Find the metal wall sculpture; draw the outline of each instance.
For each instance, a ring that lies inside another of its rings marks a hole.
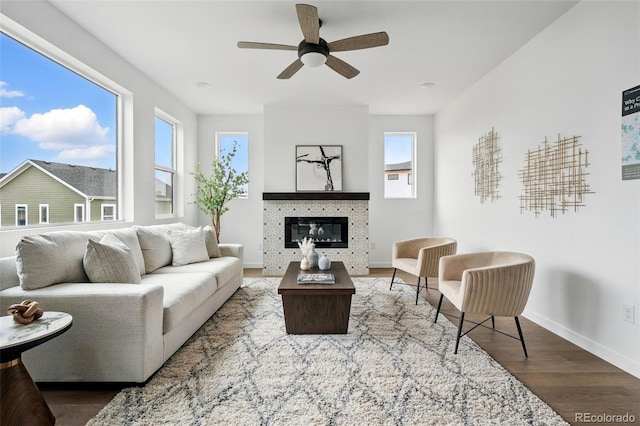
[[[588,151],[582,149],[578,140],[581,136],[574,136],[562,138],[558,135],[557,141],[552,144],[548,142],[546,136],[542,145],[533,151],[529,150],[525,157],[525,167],[518,172],[523,184],[523,193],[520,197],[520,208],[522,214],[526,210],[532,211],[537,218],[544,211],[548,211],[553,218],[557,217],[558,213],[564,213],[571,208],[577,213],[579,207],[584,207],[584,195],[593,193],[586,181],[588,163]]]
[[[490,132],[480,137],[478,143],[473,146],[473,162],[474,170],[473,174],[474,182],[474,194],[480,198],[480,202],[483,203],[487,200],[493,201],[499,198],[499,182],[501,179],[501,175],[499,171],[499,165],[502,161],[500,150],[498,146],[498,136],[493,127]]]

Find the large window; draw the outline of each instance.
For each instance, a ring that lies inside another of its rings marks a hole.
[[[176,175],[175,166],[176,140],[176,125],[171,118],[157,110],[155,120],[155,212],[157,217],[169,215],[173,215],[174,211],[174,205],[175,179]]]
[[[384,133],[384,198],[415,198],[416,194],[415,183],[415,174],[416,166],[415,162],[416,144],[416,134],[407,132],[405,133]]]
[[[217,141],[217,154],[219,157],[228,155],[236,146],[236,151],[231,163],[232,168],[239,174],[244,173],[249,171],[248,154],[248,133],[217,133],[216,137]],[[248,185],[246,185],[242,195],[238,198],[248,198]]]
[[[92,212],[98,214],[101,204],[107,200],[110,204],[117,205],[117,148],[119,96],[95,81],[107,81],[62,51],[39,51],[38,40],[32,35],[11,29],[11,36],[5,26],[0,33],[0,132],[0,201],[2,205],[0,222],[20,226],[71,223],[88,220]],[[77,203],[88,209],[80,218]],[[48,55],[54,56],[60,60],[55,62]],[[20,208],[7,208],[20,204]]]

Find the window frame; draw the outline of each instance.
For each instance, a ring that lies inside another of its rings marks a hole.
[[[17,204],[19,203],[15,204],[15,226],[21,228],[29,226],[28,204]],[[25,224],[21,226],[18,222],[19,218],[18,210],[22,208],[24,209]]]
[[[74,203],[73,211],[73,215],[74,223],[84,223],[86,220],[85,204],[83,203]],[[81,210],[81,216],[82,216],[81,220],[78,220],[78,208],[82,209]]]
[[[382,149],[383,153],[383,174],[385,177],[383,187],[383,199],[417,199],[418,197],[416,175],[417,177],[417,132],[404,131],[400,132],[383,132],[383,145]],[[391,181],[396,181],[396,179],[391,179],[388,177],[392,174],[398,174],[398,181],[400,181],[399,176],[401,173],[386,170],[387,142],[387,137],[392,137],[395,136],[411,136],[411,169],[408,170],[406,183],[410,188],[410,193],[408,196],[388,195],[386,182]]]
[[[115,199],[117,221],[132,220],[134,211],[134,188],[128,188],[122,183],[133,178],[133,133],[125,130],[131,128],[134,114],[132,92],[66,51],[58,47],[16,22],[8,18],[0,20],[0,32],[18,42],[56,64],[94,84],[114,96],[114,109],[115,125],[113,130],[114,134],[116,185],[115,190],[116,194]],[[51,223],[50,216],[47,225],[66,226],[73,226],[79,222],[67,221],[56,223]]]
[[[112,203],[102,203],[101,206],[101,221],[115,221],[117,218],[117,205]],[[110,208],[108,207],[113,208],[113,219],[105,219],[105,208]]]
[[[157,171],[158,172],[171,174],[171,201],[169,213],[159,213],[156,209],[157,205],[155,201],[156,194],[154,188],[154,213],[156,218],[177,217],[178,205],[177,206],[178,198],[178,163],[177,159],[178,155],[178,148],[179,142],[182,137],[182,123],[170,115],[161,110],[156,107],[154,118],[154,129],[156,119],[160,120],[171,126],[172,131],[171,140],[171,167],[157,164],[156,159],[156,136],[154,131],[154,182]]]
[[[39,204],[39,224],[49,224],[50,220],[50,214],[49,216],[50,210],[48,202],[47,204]],[[47,220],[43,221],[43,216],[42,212],[44,207],[46,210],[46,219]]]

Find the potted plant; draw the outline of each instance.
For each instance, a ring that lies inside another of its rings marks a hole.
[[[249,182],[248,177],[248,172],[238,173],[231,165],[237,151],[237,142],[234,141],[233,147],[229,153],[225,154],[221,152],[219,157],[214,157],[211,163],[212,174],[207,178],[203,173],[198,162],[196,165],[192,174],[196,180],[197,186],[194,203],[204,212],[211,217],[212,224],[215,230],[216,236],[219,242],[220,228],[220,219],[223,214],[229,210],[227,205],[229,202],[245,192],[245,185]]]

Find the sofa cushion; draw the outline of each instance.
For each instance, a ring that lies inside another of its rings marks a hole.
[[[149,284],[162,286],[164,291],[163,302],[163,335],[170,331],[183,321],[188,315],[202,303],[215,293],[217,289],[217,284],[215,276],[211,273],[201,272],[196,273],[148,274],[142,277],[142,284]]]
[[[83,260],[83,265],[86,273],[91,282],[104,283],[126,283],[137,284],[141,282],[141,277],[138,266],[135,261],[129,248],[120,240],[112,234],[107,233],[99,242],[88,240],[85,254]]]
[[[100,240],[96,233],[72,231],[58,231],[45,234],[37,234],[24,236],[16,246],[16,267],[21,286],[25,289],[36,289],[46,287],[53,284],[65,282],[84,282],[88,281],[83,265],[83,259],[88,239]]]
[[[198,262],[207,261],[209,258],[205,241],[205,237],[202,227],[192,229],[176,230],[169,230],[168,233],[172,251],[172,266],[180,266]]]
[[[167,232],[171,229],[184,229],[185,225],[181,223],[176,224],[141,226],[134,226],[142,252],[144,260],[146,273],[150,273],[160,267],[171,264],[172,260],[172,251],[170,241]]]
[[[138,238],[136,231],[132,227],[127,228],[115,229],[107,231],[107,234],[111,234],[118,238],[123,243],[131,250],[131,253],[139,270],[140,275],[144,275],[146,272],[144,259]]]
[[[212,273],[216,278],[218,288],[222,287],[238,274],[242,272],[242,262],[239,258],[233,257],[219,257],[207,261],[177,267],[169,266],[157,269],[153,274],[173,274],[196,273]]]
[[[206,245],[209,258],[214,258],[221,257],[221,254],[216,236],[214,227],[212,225],[208,225],[203,228],[204,232]]]

